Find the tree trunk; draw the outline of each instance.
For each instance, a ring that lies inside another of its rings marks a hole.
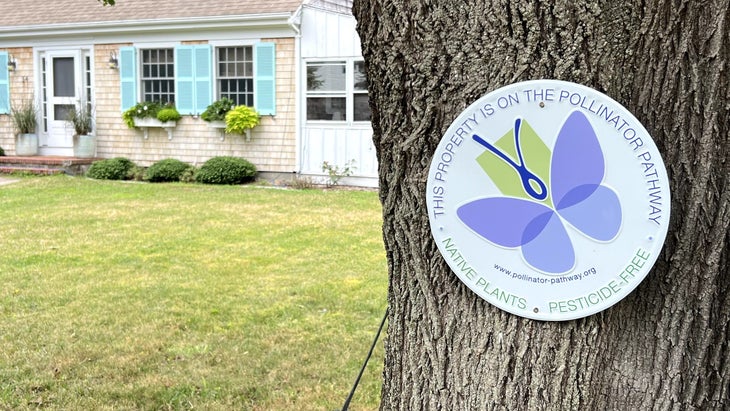
[[[730,409],[730,274],[728,268],[730,234],[730,85],[728,80],[730,48],[728,1],[648,0],[644,2],[621,2],[438,0],[355,0],[354,8],[368,74],[374,136],[380,167],[380,193],[384,216],[384,234],[390,274],[388,327],[381,410],[492,410],[649,410]],[[518,80],[552,78],[580,83],[607,94],[631,111],[652,135],[667,165],[672,195],[672,217],[665,246],[653,270],[633,293],[610,309],[583,319],[564,322],[540,322],[508,314],[480,299],[451,272],[430,234],[425,191],[431,158],[445,130],[466,107],[487,92]]]

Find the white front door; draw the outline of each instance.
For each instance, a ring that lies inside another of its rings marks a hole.
[[[73,140],[74,130],[72,124],[67,120],[69,111],[73,109],[81,103],[85,88],[83,84],[83,69],[80,49],[67,51],[48,51],[42,60],[43,70],[43,95],[44,99],[39,143],[41,155],[54,155],[69,156],[73,155]]]

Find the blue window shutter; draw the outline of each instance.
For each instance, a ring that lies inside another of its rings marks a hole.
[[[10,112],[9,80],[9,75],[7,66],[8,60],[8,52],[0,52],[0,114],[9,114]]]
[[[195,72],[195,105],[194,103],[195,114],[201,114],[212,102],[213,97],[212,76],[212,47],[209,45],[197,45],[194,50]]]
[[[124,111],[134,106],[137,102],[137,75],[136,52],[135,47],[121,47],[119,51],[119,70],[120,74],[121,110]]]
[[[180,114],[195,114],[194,99],[194,84],[195,82],[193,46],[183,45],[175,46],[175,81],[176,107]]]
[[[255,43],[254,50],[254,64],[255,68],[254,79],[254,102],[256,110],[262,115],[276,115],[275,70],[276,61],[275,43],[267,42]]]

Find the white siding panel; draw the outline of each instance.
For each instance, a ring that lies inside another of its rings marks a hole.
[[[372,130],[368,128],[347,129],[343,128],[307,126],[304,131],[303,136],[302,174],[323,175],[322,168],[322,163],[326,161],[342,168],[349,161],[354,160],[355,170],[352,176],[377,178],[377,162],[375,150],[372,140]]]
[[[302,58],[321,58],[354,57],[361,56],[360,40],[356,30],[356,21],[353,16],[340,14],[306,7],[303,9],[301,26],[302,34]]]
[[[376,151],[372,139],[373,132],[371,128],[360,130],[359,140],[361,148],[361,155],[359,165],[360,174],[364,176],[371,176],[377,178],[378,176],[378,165]]]
[[[372,128],[366,123],[341,123],[331,124],[303,121],[301,137],[300,160],[301,174],[313,176],[320,182],[327,182],[327,173],[322,171],[322,165],[325,161],[341,168],[348,162],[354,160],[355,169],[351,177],[343,180],[342,184],[378,187],[378,168],[376,154],[372,139]],[[303,60],[315,61],[320,58],[329,60],[361,58],[360,40],[355,28],[356,22],[353,16],[304,6],[302,11],[301,30],[301,56]],[[302,104],[306,106],[306,85],[302,84]]]

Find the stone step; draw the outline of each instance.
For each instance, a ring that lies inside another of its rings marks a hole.
[[[7,174],[19,173],[23,173],[39,175],[52,175],[63,174],[65,170],[61,169],[32,167],[18,166],[0,166],[0,173]]]
[[[25,172],[35,174],[56,174],[65,173],[71,175],[75,175],[84,174],[85,172],[92,163],[99,160],[98,158],[82,158],[51,156],[34,156],[30,157],[10,156],[0,156],[0,173]]]

